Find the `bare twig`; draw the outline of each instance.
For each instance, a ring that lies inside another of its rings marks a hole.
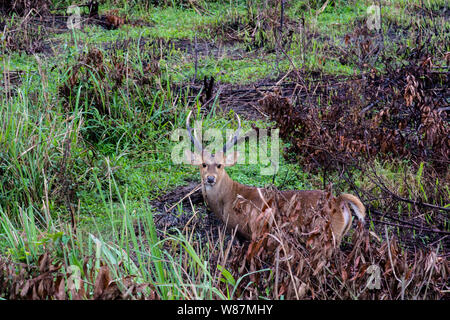
[[[192,190],[176,203],[170,207],[170,208],[166,210],[166,214],[167,213],[171,211],[179,204],[185,199],[197,191],[200,190],[201,186],[201,184],[198,184],[197,186],[192,189]]]

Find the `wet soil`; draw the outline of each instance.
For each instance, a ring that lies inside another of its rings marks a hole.
[[[201,190],[197,191],[185,198],[184,197],[192,191],[199,183],[191,181],[186,185],[178,187],[170,191],[149,203],[158,211],[154,216],[154,222],[157,229],[158,236],[162,237],[166,234],[177,232],[174,230],[194,230],[198,239],[205,240],[208,236],[213,235],[217,238],[218,229],[222,227],[222,224],[207,207],[203,199]],[[184,198],[185,200],[179,201]]]

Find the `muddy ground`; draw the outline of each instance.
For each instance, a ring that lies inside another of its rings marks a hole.
[[[206,234],[212,231],[217,232],[217,229],[220,225],[220,221],[218,221],[212,212],[208,209],[203,200],[201,189],[188,196],[187,195],[199,184],[191,181],[188,185],[175,188],[157,199],[150,202],[157,212],[154,216],[154,221],[160,236],[163,236],[163,232],[168,232],[169,234],[175,230],[195,229],[200,239],[205,240]]]

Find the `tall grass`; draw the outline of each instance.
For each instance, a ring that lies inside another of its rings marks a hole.
[[[71,115],[63,115],[56,110],[52,110],[50,105],[46,103],[43,96],[36,97],[36,88],[25,85],[17,89],[17,95],[7,101],[3,100],[0,111],[0,205],[8,212],[13,215],[19,215],[18,207],[41,207],[49,204],[41,201],[49,196],[45,191],[51,188],[63,157],[64,143],[67,139],[75,143],[80,124],[80,118],[76,113]],[[23,82],[28,83],[29,79],[27,77]]]
[[[153,220],[153,210],[148,204],[144,204],[137,210],[130,210],[126,194],[120,194],[113,174],[110,174],[109,189],[102,191],[100,181],[96,181],[103,200],[103,208],[109,220],[108,232],[103,232],[94,218],[92,232],[81,227],[74,229],[60,218],[47,215],[42,216],[39,211],[32,207],[26,209],[18,208],[20,215],[18,221],[13,221],[4,210],[0,208],[2,244],[8,249],[4,253],[15,261],[22,261],[31,266],[38,265],[38,259],[45,252],[50,252],[56,261],[62,263],[67,282],[74,270],[80,270],[81,283],[84,283],[86,293],[95,289],[91,281],[100,271],[101,265],[106,264],[119,286],[126,287],[124,283],[131,276],[136,284],[151,284],[160,299],[227,299],[236,298],[236,290],[246,274],[235,280],[228,271],[221,266],[227,263],[225,254],[219,255],[220,263],[215,270],[209,263],[214,252],[220,252],[219,247],[224,248],[224,242],[203,244],[185,233],[178,231],[159,239]],[[82,272],[87,257],[95,257],[90,263],[95,272],[94,276]],[[113,199],[113,194],[121,200],[118,207]],[[227,283],[225,291],[221,289],[220,283]],[[150,288],[142,294],[150,294]]]
[[[26,76],[14,94],[3,97],[0,113],[0,238],[1,256],[38,267],[40,256],[48,251],[55,261],[61,263],[68,293],[71,275],[78,272],[86,293],[94,290],[92,281],[100,271],[102,265],[106,264],[120,287],[126,288],[125,283],[132,276],[135,283],[150,283],[161,299],[225,299],[234,297],[239,281],[231,281],[224,269],[216,270],[209,265],[212,256],[223,243],[202,243],[180,231],[159,239],[153,220],[153,208],[143,199],[136,203],[132,190],[116,179],[116,174],[127,180],[117,168],[124,165],[133,166],[142,159],[154,166],[163,166],[170,171],[168,147],[161,140],[161,136],[168,140],[169,131],[183,125],[186,117],[184,92],[173,92],[169,77],[164,81],[156,79],[161,85],[159,91],[136,85],[136,77],[142,77],[142,59],[148,58],[143,54],[131,59],[128,51],[117,57],[130,69],[120,87],[110,92],[113,81],[108,73],[104,78],[93,68],[85,67],[82,81],[72,88],[67,99],[61,99],[60,88],[70,77],[76,62],[70,62],[60,68],[62,72],[45,74],[46,66],[39,65],[40,72]],[[83,201],[99,199],[94,212],[89,213]],[[65,194],[67,184],[75,185],[77,197],[73,199]],[[107,70],[114,70],[112,60],[107,55],[102,63]],[[87,263],[94,271],[94,276],[83,271]],[[228,279],[227,292],[222,292],[223,279]],[[153,152],[147,157],[141,154],[147,149]],[[75,224],[69,223],[69,215],[74,216]],[[93,97],[98,97],[99,105],[95,106]],[[91,140],[93,132],[99,139]],[[43,86],[50,89],[43,94]],[[101,114],[100,108],[110,112]],[[227,264],[223,256],[221,265]]]

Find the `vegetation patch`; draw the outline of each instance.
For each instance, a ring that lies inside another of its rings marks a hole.
[[[449,9],[447,1],[392,0],[373,3],[361,0],[239,1],[135,1],[113,0],[79,2],[80,28],[67,23],[76,15],[69,1],[62,0],[0,1],[0,299],[448,299],[450,182],[449,163]],[[241,118],[243,130],[280,129],[280,166],[276,175],[260,176],[261,165],[240,164],[226,170],[233,180],[252,186],[266,187],[273,192],[263,195],[266,205],[261,212],[253,212],[246,199],[235,204],[254,218],[258,231],[251,240],[241,239],[216,218],[206,206],[200,191],[198,168],[172,163],[171,154],[176,143],[171,134],[176,129],[185,129],[187,113],[193,112],[204,128],[229,128],[237,113]],[[351,230],[339,246],[334,244],[326,206],[341,192],[356,194],[367,208],[366,222]],[[302,210],[296,203],[284,202],[277,190],[324,189],[330,193],[316,210]],[[303,228],[292,229],[292,218],[303,216]]]

